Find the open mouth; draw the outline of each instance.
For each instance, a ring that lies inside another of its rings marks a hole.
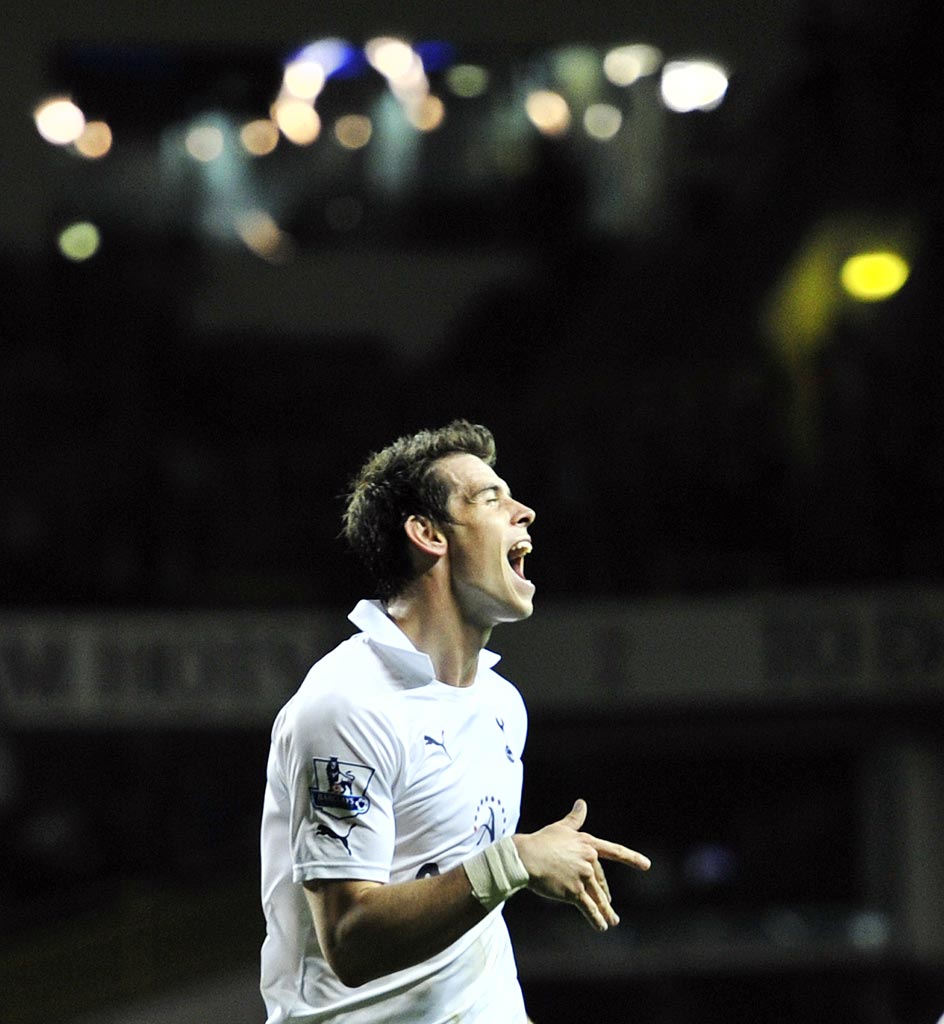
[[[510,565],[517,576],[524,580],[527,580],[523,567],[525,558],[532,550],[531,542],[522,540],[513,545],[509,552],[507,557]]]

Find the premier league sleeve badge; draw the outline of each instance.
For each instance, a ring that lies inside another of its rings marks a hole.
[[[313,758],[312,769],[312,785],[309,789],[312,808],[335,818],[344,819],[366,814],[372,804],[366,793],[375,770],[365,765],[341,761],[336,757],[323,758]]]

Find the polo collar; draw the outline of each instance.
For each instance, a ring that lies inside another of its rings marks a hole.
[[[430,657],[416,648],[405,634],[385,612],[382,602],[375,600],[360,600],[348,617],[364,633],[384,660],[415,684],[435,681],[435,671]],[[485,649],[479,653],[479,671],[490,669],[499,661],[501,656],[495,652]]]

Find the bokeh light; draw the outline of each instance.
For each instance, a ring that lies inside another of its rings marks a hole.
[[[434,131],[442,125],[445,117],[445,107],[441,99],[437,96],[430,94],[423,97],[408,108],[408,118],[411,124],[420,131],[427,132]]]
[[[611,140],[618,132],[622,124],[622,113],[618,108],[610,104],[602,103],[596,103],[588,106],[584,113],[583,120],[584,129],[588,135],[596,141],[605,142]]]
[[[274,151],[278,145],[279,133],[277,125],[270,118],[259,118],[246,123],[240,130],[240,141],[244,149],[253,156],[259,157],[268,155]]]
[[[490,78],[489,72],[482,66],[471,64],[457,64],[449,69],[445,75],[446,85],[453,94],[461,98],[475,98],[484,94],[488,89]]]
[[[525,105],[527,115],[532,124],[544,135],[555,137],[565,134],[570,127],[571,119],[570,109],[564,97],[558,93],[547,90],[535,90],[528,95]]]
[[[91,221],[77,221],[70,224],[61,230],[57,238],[57,246],[61,254],[67,259],[73,262],[83,262],[91,258],[99,251],[101,243],[100,231]]]
[[[604,74],[610,83],[619,87],[626,87],[632,85],[640,78],[654,73],[659,67],[662,61],[662,53],[656,48],[647,44],[632,44],[614,48],[605,55],[603,65]]]
[[[272,115],[283,135],[292,143],[299,146],[311,145],[318,137],[321,130],[321,118],[309,103],[295,98],[282,96],[273,105]]]
[[[70,145],[80,138],[85,128],[85,117],[81,109],[69,99],[65,97],[57,97],[46,101],[39,105],[34,112],[34,121],[40,135],[48,142],[55,145]]]
[[[373,126],[369,117],[358,114],[347,114],[338,118],[334,126],[334,133],[337,140],[343,147],[352,150],[360,149],[368,144],[372,136]]]
[[[720,65],[712,61],[702,60],[669,61],[663,69],[661,81],[661,95],[665,106],[674,112],[685,113],[696,111],[709,111],[718,107],[724,99],[728,85],[728,75]]]
[[[910,268],[906,260],[894,251],[875,251],[855,255],[846,260],[841,269],[840,280],[847,293],[856,300],[866,302],[883,301],[896,293],[905,285],[910,273]]]
[[[237,232],[244,243],[253,253],[268,262],[278,264],[287,262],[294,254],[294,247],[290,238],[278,225],[269,213],[261,209],[252,209],[237,217],[236,226]]]
[[[218,126],[210,124],[198,124],[189,129],[185,138],[185,147],[190,156],[199,162],[208,163],[218,159],[223,153],[225,142],[223,132]]]
[[[82,133],[75,141],[74,145],[77,152],[86,159],[100,159],[110,152],[113,142],[111,127],[105,121],[91,121],[86,124]]]
[[[312,64],[317,65],[326,80],[348,68],[356,62],[357,52],[346,40],[330,37],[311,42],[303,47],[287,62],[286,66]]]
[[[371,65],[391,82],[402,82],[415,78],[418,70],[422,74],[422,63],[419,57],[409,45],[401,40],[389,37],[377,37],[367,42],[365,52]]]
[[[325,84],[326,74],[324,67],[317,60],[305,58],[292,62],[285,67],[283,75],[283,90],[289,95],[298,99],[313,101],[321,92]]]
[[[583,103],[591,102],[598,92],[602,69],[598,53],[592,48],[584,46],[568,46],[559,50],[553,55],[552,62],[556,83],[573,100]]]

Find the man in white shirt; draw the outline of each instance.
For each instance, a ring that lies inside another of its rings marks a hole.
[[[495,443],[486,428],[458,421],[440,429],[401,438],[367,461],[353,485],[345,516],[345,535],[374,577],[380,600],[360,602],[350,617],[360,631],[318,662],[276,719],[272,736],[262,828],[262,894],[268,932],[262,953],[262,988],[270,1024],[315,1024],[319,1022],[423,1024],[524,1024],[527,1018],[501,905],[522,887],[576,905],[598,931],[617,924],[600,859],[648,869],[647,857],[581,831],[587,806],[579,799],[566,817],[532,834],[517,834],[527,713],[516,689],[492,669],[499,658],[484,649],[494,625],[529,617],[535,588],[522,571],[535,512],[514,498],[494,469]]]

